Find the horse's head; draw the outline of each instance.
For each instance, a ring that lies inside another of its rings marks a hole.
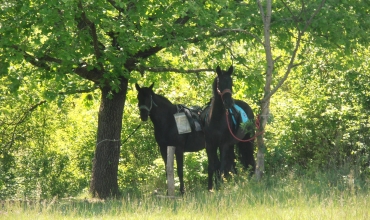
[[[221,69],[218,65],[216,69],[217,76],[215,84],[216,88],[215,88],[217,92],[221,97],[224,106],[227,110],[233,106],[234,102],[232,98],[232,87],[233,83],[231,75],[233,71],[233,66],[230,66],[228,70],[226,71],[221,70]]]
[[[138,93],[137,97],[138,101],[138,105],[140,112],[140,116],[142,121],[147,121],[150,112],[155,104],[153,101],[153,97],[154,93],[152,89],[153,89],[154,83],[149,87],[144,87],[140,88],[140,87],[136,82],[135,86]]]

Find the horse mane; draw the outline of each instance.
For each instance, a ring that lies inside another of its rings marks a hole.
[[[213,96],[214,98],[216,94],[217,96],[217,78],[219,77],[216,77],[213,82],[212,85],[212,90]]]
[[[214,104],[215,96],[217,95],[216,88],[217,90],[216,86],[216,82],[217,76],[214,80],[213,84],[212,85],[212,95],[213,95],[211,99],[210,106],[210,108],[208,116],[208,123],[211,119],[214,106]]]
[[[211,100],[210,104],[210,108],[207,120],[209,122],[211,119],[213,110],[214,102],[214,97],[212,97]]]

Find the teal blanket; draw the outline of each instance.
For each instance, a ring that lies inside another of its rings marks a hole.
[[[237,114],[238,112],[241,116],[241,120],[242,119],[241,123],[245,123],[249,120],[247,115],[245,111],[239,106],[235,104],[234,105],[235,110],[236,108]],[[235,126],[237,126],[236,124],[236,120],[234,116],[235,115],[232,115],[232,119],[234,123]],[[229,110],[231,114],[233,113],[231,108],[230,110],[229,108]]]

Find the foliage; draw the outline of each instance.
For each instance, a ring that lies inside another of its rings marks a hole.
[[[4,201],[2,205],[2,214],[0,218],[13,219],[27,219],[31,217],[52,219],[123,219],[163,219],[163,216],[173,219],[217,219],[221,216],[236,219],[254,218],[261,219],[288,219],[292,218],[305,219],[334,219],[351,218],[365,219],[370,215],[368,207],[369,195],[369,183],[361,182],[355,174],[347,173],[342,175],[338,170],[331,170],[324,173],[318,172],[315,176],[298,175],[293,171],[286,175],[271,175],[263,182],[249,181],[245,179],[241,182],[229,182],[227,188],[211,193],[204,190],[197,190],[187,194],[183,198],[175,199],[161,198],[151,194],[126,194],[122,199],[100,200],[76,199],[56,199],[40,200],[33,203],[25,201]],[[232,206],[232,212],[229,211]]]
[[[367,92],[369,87],[368,74],[364,69],[367,64],[367,57],[343,57],[339,59],[334,52],[321,49],[321,57],[316,53],[312,54],[306,65],[302,67],[302,71],[310,74],[303,74],[293,78],[284,88],[279,98],[279,103],[275,103],[277,120],[269,131],[269,137],[276,136],[278,141],[270,144],[270,148],[267,159],[271,172],[275,172],[279,166],[291,169],[295,167],[308,168],[315,170],[322,170],[340,167],[349,163],[365,177],[370,174],[369,165],[369,119],[368,115],[369,111],[366,101],[370,98]],[[347,69],[342,66],[351,61],[351,68]],[[360,79],[359,76],[367,76]]]
[[[164,186],[164,170],[154,138],[150,122],[135,130],[140,123],[133,83],[138,82],[143,85],[155,84],[156,92],[164,95],[175,103],[203,106],[209,101],[211,94],[211,83],[215,75],[211,72],[177,73],[185,70],[203,68],[213,69],[218,64],[226,68],[232,63],[235,67],[233,96],[248,102],[259,115],[259,102],[263,96],[264,75],[266,70],[261,15],[256,11],[255,1],[158,1],[27,1],[3,1],[0,13],[0,198],[43,198],[71,196],[87,191],[91,175],[93,151],[96,144],[96,132],[100,93],[94,90],[98,86],[110,85],[109,97],[122,88],[119,81],[123,77],[129,78],[124,112],[119,170],[119,186],[121,191],[147,193]],[[370,97],[368,34],[370,7],[367,1],[347,1],[327,0],[303,37],[293,72],[271,102],[271,109],[274,119],[266,128],[265,136],[267,148],[266,157],[267,178],[280,172],[288,175],[292,170],[311,173],[332,168],[349,166],[364,180],[370,175],[369,125]],[[284,75],[298,33],[321,2],[313,0],[301,5],[302,1],[274,1],[271,29],[274,61],[273,86],[277,85]],[[186,155],[185,169],[186,186],[191,190],[203,187],[206,163],[204,152]],[[95,46],[88,20],[95,24],[96,36],[102,45]],[[144,56],[143,52],[157,50],[150,56]],[[164,71],[154,71],[162,66]],[[85,69],[89,74],[83,75]],[[97,71],[103,75],[96,76]]]
[[[85,147],[94,141],[94,132],[92,126],[84,127],[87,123],[96,124],[96,119],[90,114],[95,112],[87,111],[79,118],[75,114],[85,108],[85,101],[81,98],[80,104],[60,94],[59,101],[50,101],[43,100],[43,93],[32,89],[35,83],[28,78],[22,81],[15,96],[3,96],[2,101],[0,119],[1,123],[0,132],[1,147],[0,156],[0,185],[1,189],[0,198],[48,198],[54,196],[63,197],[80,193],[88,184],[91,167],[91,149]],[[7,91],[6,84],[2,85],[1,90]],[[85,135],[77,135],[77,131]],[[42,91],[45,87],[40,86]]]

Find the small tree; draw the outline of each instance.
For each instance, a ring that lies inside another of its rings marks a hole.
[[[287,79],[293,68],[300,64],[295,62],[299,48],[301,45],[301,41],[307,30],[311,24],[314,18],[319,12],[326,0],[323,0],[317,9],[311,15],[308,20],[304,20],[304,24],[301,28],[300,22],[300,18],[292,15],[293,20],[296,24],[296,36],[295,45],[293,51],[292,51],[290,60],[288,64],[284,75],[275,86],[272,90],[271,85],[273,79],[274,65],[275,60],[273,58],[271,43],[271,28],[272,6],[272,0],[266,0],[265,9],[260,0],[257,0],[259,11],[262,18],[264,30],[264,40],[263,44],[265,52],[266,58],[266,73],[265,79],[264,94],[263,98],[260,102],[261,113],[260,116],[260,129],[259,131],[262,135],[257,137],[258,148],[257,153],[256,176],[257,179],[261,179],[264,171],[264,153],[266,149],[264,142],[263,137],[263,132],[266,126],[270,112],[269,105],[270,107],[270,100],[273,94],[277,92],[278,90],[283,84]],[[302,14],[304,14],[306,9],[304,4],[302,4]],[[289,9],[286,4],[287,9]]]

